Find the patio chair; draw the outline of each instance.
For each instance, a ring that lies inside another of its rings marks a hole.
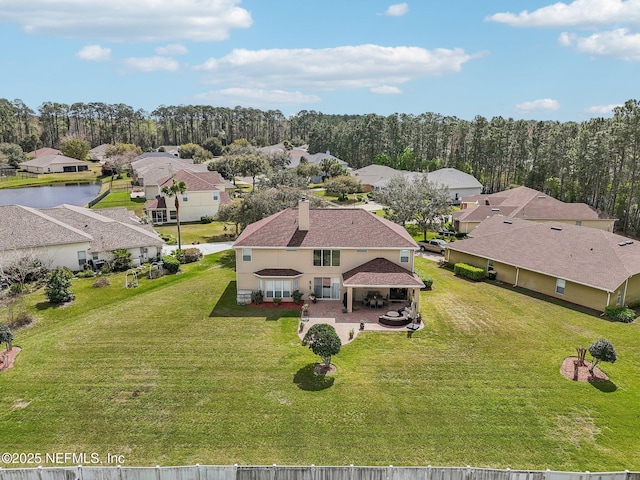
[[[384,299],[377,299],[376,304],[376,308],[383,308],[384,306]]]

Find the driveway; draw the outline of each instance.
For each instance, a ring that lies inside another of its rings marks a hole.
[[[231,248],[233,242],[218,242],[214,243],[188,244],[183,244],[183,249],[190,248],[197,248],[204,254],[202,255],[207,255],[220,252]],[[162,248],[162,255],[167,255],[177,249],[177,245],[164,245]]]

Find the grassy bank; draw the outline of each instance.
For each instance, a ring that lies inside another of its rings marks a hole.
[[[0,374],[0,444],[15,452],[79,451],[124,454],[128,465],[223,464],[266,464],[461,465],[598,471],[640,469],[640,325],[613,323],[489,284],[467,282],[421,258],[419,266],[434,278],[434,290],[422,292],[422,314],[427,327],[410,338],[403,332],[365,332],[333,358],[339,370],[326,380],[311,373],[317,359],[296,337],[297,312],[271,308],[237,307],[232,257],[221,253],[184,268],[184,273],[155,280],[142,280],[138,289],[125,289],[122,275],[111,276],[111,287],[93,289],[91,280],[73,280],[76,301],[69,307],[51,308],[40,291],[26,299],[38,322],[16,334],[15,344],[23,347],[14,368]],[[567,381],[558,371],[564,358],[573,354],[575,346],[586,345],[603,336],[615,344],[619,361],[601,366],[611,379],[603,385]],[[7,316],[7,307],[0,307],[0,317]]]

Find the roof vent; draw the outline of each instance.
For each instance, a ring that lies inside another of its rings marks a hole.
[[[498,208],[492,208],[491,211],[500,211],[500,209]]]
[[[538,198],[539,199],[543,199],[547,197],[546,195],[538,195],[537,199]]]
[[[633,241],[629,240],[621,242],[618,243],[619,246],[624,246],[629,245],[634,243]]]
[[[553,230],[558,231],[562,231],[562,227],[555,226],[551,226],[553,227],[549,227]]]
[[[504,220],[503,223],[507,224],[511,224],[514,223],[510,220]]]

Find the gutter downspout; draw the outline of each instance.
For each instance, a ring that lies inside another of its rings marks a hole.
[[[626,303],[626,298],[628,283],[629,277],[628,277],[625,282],[625,286],[623,295],[622,304],[625,305]]]
[[[606,306],[609,306],[610,302],[610,298],[611,292],[607,292],[607,301]]]
[[[516,287],[518,286],[519,276],[519,269],[520,271],[519,267],[516,267],[516,279],[514,287]]]

